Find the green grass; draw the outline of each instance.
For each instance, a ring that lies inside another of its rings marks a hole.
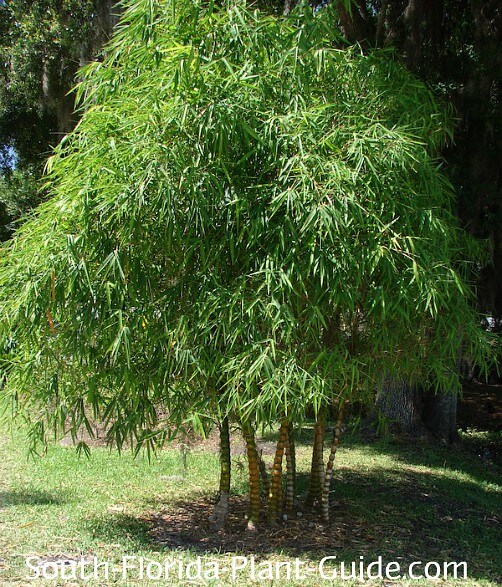
[[[214,494],[218,477],[218,456],[212,451],[193,448],[184,467],[179,449],[163,451],[153,462],[100,448],[93,449],[90,459],[78,456],[73,448],[53,446],[44,458],[28,460],[23,435],[18,431],[12,436],[4,432],[0,439],[0,585],[77,585],[83,582],[67,581],[27,580],[26,556],[54,557],[87,556],[119,565],[123,555],[135,555],[157,561],[168,559],[195,562],[208,545],[202,561],[217,561],[229,566],[232,548],[220,548],[200,535],[190,536],[190,527],[169,526],[170,516],[176,516],[181,506],[188,512],[204,507],[204,499]],[[337,556],[337,561],[375,561],[379,555],[386,561],[467,561],[469,579],[465,581],[446,580],[447,585],[495,585],[501,561],[501,536],[496,516],[500,508],[499,470],[463,450],[433,447],[429,444],[395,442],[363,444],[355,437],[349,437],[339,452],[333,488],[335,503],[330,526],[324,527],[315,516],[309,526],[308,516],[280,526],[283,538],[277,542],[272,532],[250,537],[250,547],[242,543],[234,550],[239,554],[252,555],[256,549],[257,560],[288,561],[298,556],[313,569],[324,554]],[[114,580],[87,581],[86,585],[122,585],[189,584],[175,578],[166,583],[136,580],[132,570],[128,581]],[[232,489],[238,496],[246,491],[246,459],[237,456]],[[321,581],[317,572],[298,583],[285,580],[260,582],[266,585],[333,585],[341,582]],[[309,455],[306,445],[299,444],[299,487],[305,489]],[[237,580],[236,585],[253,584],[247,570]],[[324,534],[324,547],[312,549],[317,533]],[[220,581],[206,581],[207,585],[225,585],[231,582],[225,577]],[[398,584],[407,585],[411,581],[402,579]]]

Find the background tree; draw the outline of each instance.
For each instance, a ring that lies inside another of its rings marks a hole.
[[[97,56],[100,49],[111,33],[116,21],[117,2],[109,0],[18,0],[0,2],[0,203],[5,218],[2,222],[3,238],[10,234],[9,224],[38,203],[42,197],[40,177],[45,163],[52,149],[75,124],[78,116],[74,113],[74,97],[70,90],[74,87],[77,69]]]
[[[442,96],[453,105],[458,119],[455,130],[455,139],[442,151],[446,161],[445,169],[454,187],[457,199],[456,210],[463,226],[473,235],[490,240],[491,262],[484,268],[478,283],[478,304],[481,311],[491,317],[489,328],[499,332],[502,317],[501,188],[501,163],[502,159],[501,122],[501,12],[497,2],[491,0],[463,2],[456,0],[429,1],[401,0],[395,2],[355,0],[350,11],[341,2],[337,3],[339,24],[349,42],[359,42],[364,47],[393,47],[398,51],[407,67],[425,81],[438,96]],[[419,433],[426,428],[448,443],[457,437],[456,416],[457,397],[453,393],[446,397],[430,393],[423,384],[409,387],[398,381],[389,381],[381,396],[381,404],[385,412],[407,432]]]
[[[415,0],[368,2],[357,0],[351,16],[342,3],[338,1],[338,12],[342,29],[351,42],[360,42],[365,46],[395,47],[402,55],[408,68],[428,83],[438,95],[444,96],[454,107],[459,120],[455,130],[455,139],[444,152],[447,164],[447,170],[458,196],[458,213],[465,227],[474,235],[491,239],[493,265],[485,270],[480,299],[481,309],[494,317],[496,330],[502,313],[500,238],[501,219],[500,208],[501,117],[500,92],[502,60],[500,48],[502,16],[498,3],[493,0],[464,2],[456,0],[444,0],[440,2],[419,2]]]

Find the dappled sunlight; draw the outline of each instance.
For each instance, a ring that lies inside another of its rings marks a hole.
[[[231,495],[230,511],[225,530],[213,531],[208,519],[215,502],[214,496],[201,492],[193,493],[189,500],[184,498],[155,503],[155,509],[137,517],[120,514],[97,519],[90,525],[100,537],[123,535],[125,540],[134,542],[135,547],[152,551],[182,551],[210,555],[238,553],[266,557],[281,555],[316,560],[327,554],[336,554],[339,560],[352,561],[363,555],[369,560],[380,556],[389,561],[398,559],[407,564],[418,559],[433,560],[439,551],[445,560],[468,560],[473,577],[492,579],[496,570],[494,566],[477,565],[480,536],[493,536],[493,558],[495,553],[499,519],[491,510],[478,503],[485,492],[490,500],[495,497],[494,492],[482,488],[474,482],[424,469],[401,467],[395,470],[378,467],[361,472],[356,468],[344,466],[335,473],[331,521],[323,524],[320,515],[301,508],[290,518],[269,527],[263,521],[253,533],[247,529],[247,504],[243,495]],[[299,487],[307,487],[306,474],[299,477]]]

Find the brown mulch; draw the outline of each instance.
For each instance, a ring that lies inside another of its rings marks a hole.
[[[147,521],[151,529],[149,533],[152,543],[169,550],[178,549],[189,549],[202,553],[236,553],[263,555],[280,552],[292,556],[297,556],[302,553],[331,552],[348,547],[356,548],[361,554],[372,549],[376,538],[374,533],[384,530],[387,536],[407,530],[390,526],[385,528],[368,528],[368,524],[363,520],[357,520],[347,514],[345,505],[341,501],[332,505],[332,521],[326,524],[322,522],[319,516],[309,512],[298,511],[291,518],[270,526],[263,522],[258,529],[248,530],[246,515],[248,502],[246,497],[238,496],[230,496],[229,512],[225,529],[215,531],[207,519],[215,503],[210,498],[202,496],[189,501],[175,503],[167,509],[151,514]]]

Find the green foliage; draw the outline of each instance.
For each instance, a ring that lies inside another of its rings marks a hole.
[[[92,25],[96,15],[97,1],[85,0],[23,0],[8,3],[0,9],[2,13],[2,26],[0,30],[0,69],[2,73],[0,85],[0,134],[3,148],[8,145],[16,149],[21,163],[40,163],[41,158],[48,153],[49,145],[57,143],[58,137],[53,134],[57,129],[58,110],[65,101],[65,95],[73,85],[75,72],[91,52],[96,35]]]
[[[337,39],[329,9],[315,15],[305,7],[284,20],[266,16],[238,4],[221,8],[196,2],[138,0],[125,3],[125,14],[104,61],[86,66],[78,91],[84,115],[78,127],[63,141],[49,165],[49,186],[53,195],[20,230],[6,250],[0,268],[2,330],[16,345],[2,358],[10,373],[4,393],[33,418],[35,436],[44,437],[46,421],[55,430],[86,425],[89,411],[109,424],[109,439],[120,446],[126,439],[153,446],[169,426],[178,426],[192,413],[233,412],[269,423],[285,414],[299,423],[310,405],[317,410],[342,396],[352,400],[370,398],[376,385],[386,373],[432,381],[440,388],[459,386],[455,365],[462,345],[474,360],[485,361],[490,352],[470,305],[469,278],[482,259],[476,245],[461,232],[451,212],[451,189],[436,157],[450,134],[449,117],[425,86],[394,61],[392,53],[334,49]]]
[[[109,3],[99,0],[23,0],[1,3],[0,8],[0,197],[5,217],[1,220],[2,238],[10,235],[9,224],[20,217],[27,209],[39,203],[43,196],[36,183],[40,180],[45,162],[53,147],[74,124],[72,95],[67,94],[73,86],[78,68],[97,54],[109,32],[112,20]],[[16,173],[12,173],[14,153]]]
[[[38,173],[35,167],[31,166],[21,170],[14,170],[0,177],[0,203],[4,206],[9,218],[19,218],[33,208],[39,203],[41,197],[38,192]]]

